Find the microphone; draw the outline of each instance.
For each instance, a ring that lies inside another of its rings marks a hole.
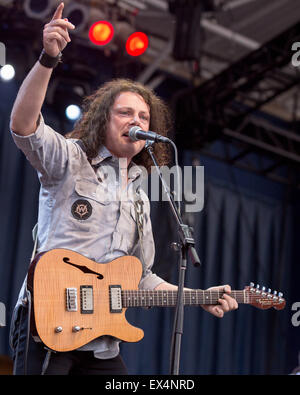
[[[148,140],[156,142],[169,143],[172,141],[169,138],[162,136],[154,132],[150,131],[145,132],[137,126],[135,126],[130,128],[129,132],[129,136],[133,141],[144,140]]]

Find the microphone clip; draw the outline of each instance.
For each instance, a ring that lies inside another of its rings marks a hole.
[[[153,146],[155,142],[156,141],[152,141],[147,139],[146,141],[145,148],[147,150]]]

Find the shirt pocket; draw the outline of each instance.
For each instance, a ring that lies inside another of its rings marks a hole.
[[[111,199],[109,194],[102,185],[100,185],[92,181],[85,179],[76,180],[70,203],[70,217],[69,223],[71,232],[79,231],[90,232],[88,231],[96,232],[100,232],[100,228],[109,220]]]
[[[113,197],[113,193],[105,186],[101,184],[97,184],[85,179],[81,179],[76,181],[75,186],[75,191],[78,196],[82,198],[87,198],[87,199],[95,201],[101,204],[106,206],[110,204],[112,201]]]

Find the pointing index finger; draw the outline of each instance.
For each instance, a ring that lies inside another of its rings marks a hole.
[[[62,3],[64,2],[60,3],[55,12],[52,18],[52,20],[59,19],[63,18],[62,17],[62,12],[64,7],[64,3]]]

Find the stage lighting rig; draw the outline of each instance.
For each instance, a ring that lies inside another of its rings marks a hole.
[[[177,60],[199,60],[202,48],[203,40],[203,32],[200,23],[202,16],[202,14],[205,9],[204,3],[197,0],[169,0],[169,9],[171,13],[175,14],[176,20],[176,24],[175,37],[173,49],[173,57]]]
[[[89,37],[90,41],[97,45],[102,46],[103,46],[107,44],[113,39],[114,33],[114,28],[113,26],[110,22],[103,20],[93,23],[89,30]]]
[[[126,44],[126,49],[127,53],[131,56],[139,56],[141,55],[147,50],[148,46],[148,41],[149,43],[148,37],[145,33],[141,32],[135,32],[128,37]]]
[[[31,18],[42,20],[48,16],[49,15],[50,15],[53,10],[53,0],[24,0],[23,7],[26,15]]]

